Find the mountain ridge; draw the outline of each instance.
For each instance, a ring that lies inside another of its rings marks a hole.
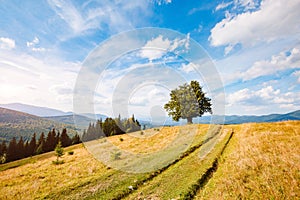
[[[45,135],[54,128],[57,130],[62,131],[63,128],[66,128],[69,134],[72,135],[76,133],[77,129],[73,126],[69,124],[66,124],[47,119],[37,116],[26,113],[5,108],[0,107],[0,141],[10,141],[14,137],[18,138],[23,137],[23,141],[29,140],[35,132],[38,138],[43,131]]]

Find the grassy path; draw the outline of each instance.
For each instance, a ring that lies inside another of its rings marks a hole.
[[[232,136],[228,129],[224,129],[221,137],[215,138],[211,138],[201,145],[201,148],[197,148],[192,152],[185,157],[183,157],[180,161],[175,163],[171,166],[155,177],[151,181],[146,183],[124,199],[191,199],[199,188],[204,182],[207,178],[212,168],[214,168],[217,161],[217,157],[221,154],[228,142]],[[201,159],[201,155],[202,149],[208,147],[217,141],[215,148],[206,155],[205,158]],[[214,142],[214,139],[219,140]]]

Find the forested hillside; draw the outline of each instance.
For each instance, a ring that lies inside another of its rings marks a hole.
[[[61,131],[65,127],[70,135],[73,135],[77,132],[74,126],[56,122],[51,120],[46,119],[36,116],[25,113],[12,110],[3,108],[0,107],[0,142],[3,141],[9,142],[15,136],[18,140],[22,136],[24,141],[29,140],[35,132],[38,138],[42,132],[47,133],[54,128]]]

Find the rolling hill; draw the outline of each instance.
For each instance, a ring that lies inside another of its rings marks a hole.
[[[61,130],[66,127],[69,134],[75,134],[76,130],[74,126],[67,124],[60,123],[52,120],[46,119],[36,116],[22,112],[20,112],[0,107],[0,141],[10,141],[14,136],[18,138],[22,136],[24,140],[28,140],[32,137],[33,133],[36,133],[38,137],[43,131],[46,134],[52,129],[54,128],[61,131]]]
[[[174,144],[186,144],[186,135],[194,130],[198,130],[192,142],[187,146],[186,150],[173,161],[161,168],[152,172],[138,173],[129,173],[125,171],[116,169],[99,161],[82,144],[66,148],[66,152],[73,151],[73,155],[67,154],[63,155],[64,165],[53,165],[52,161],[56,159],[54,152],[44,154],[6,164],[0,165],[0,199],[299,199],[300,195],[299,187],[300,181],[299,177],[300,125],[300,121],[285,121],[273,123],[256,123],[232,125],[226,125],[221,128],[215,129],[209,134],[209,124],[196,124],[178,127],[167,127],[147,130],[130,134],[114,136],[97,140],[91,143],[95,150],[112,143],[125,151],[116,160],[113,156],[107,158],[111,163],[129,165],[126,152],[130,152],[141,155],[145,155],[166,150]],[[158,161],[165,159],[165,157],[158,156]],[[179,139],[176,143],[172,142],[175,138]],[[145,162],[139,165],[148,166]],[[211,148],[212,144],[217,144]]]

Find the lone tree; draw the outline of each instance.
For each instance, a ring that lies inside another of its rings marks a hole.
[[[168,113],[172,117],[174,121],[179,121],[180,118],[185,119],[187,119],[187,121],[190,125],[192,122],[192,118],[196,117],[200,117],[206,112],[212,113],[211,105],[211,99],[206,97],[198,81],[191,81],[190,84],[185,83],[174,90],[171,91],[170,95],[171,99],[168,103],[164,105],[164,107]]]

